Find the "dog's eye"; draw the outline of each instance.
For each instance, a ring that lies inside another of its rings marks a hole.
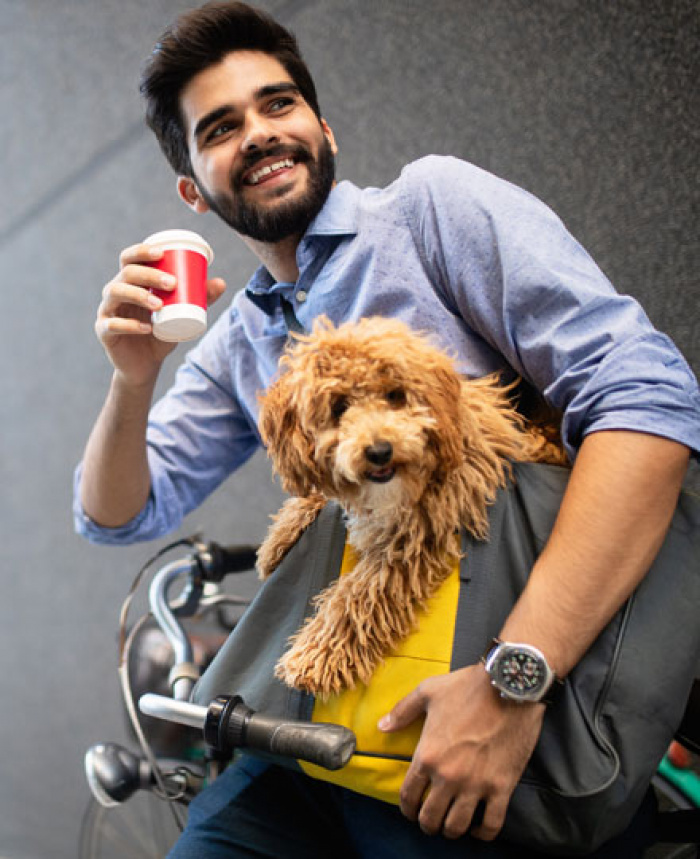
[[[338,422],[348,408],[349,404],[347,398],[344,396],[336,396],[331,403],[331,415],[334,422]]]
[[[387,392],[386,397],[388,403],[395,408],[400,408],[406,404],[406,395],[404,390],[400,388],[396,388]]]

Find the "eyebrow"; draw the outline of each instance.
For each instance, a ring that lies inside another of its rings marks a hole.
[[[203,116],[197,123],[194,129],[193,138],[196,140],[211,126],[227,115],[237,113],[236,107],[231,104],[225,104],[218,107]],[[290,81],[280,82],[281,83],[268,84],[261,87],[254,92],[253,97],[254,101],[260,101],[273,95],[292,92],[300,95],[300,90],[295,84]]]

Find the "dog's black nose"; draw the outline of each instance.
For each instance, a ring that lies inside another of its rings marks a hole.
[[[391,460],[393,453],[392,445],[386,441],[379,441],[365,448],[365,456],[368,462],[373,465],[379,467],[387,465]]]

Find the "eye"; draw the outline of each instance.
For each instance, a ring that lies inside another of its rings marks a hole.
[[[235,123],[231,121],[224,121],[215,127],[207,136],[206,141],[209,142],[213,142],[220,138],[221,138],[234,131],[235,131],[236,127]]]
[[[347,410],[349,405],[347,398],[342,395],[337,395],[331,402],[331,417],[336,424]]]
[[[386,399],[392,408],[400,408],[406,405],[406,395],[404,390],[400,388],[396,388],[387,392]]]
[[[279,112],[290,106],[294,104],[294,99],[291,97],[281,97],[276,99],[269,104],[268,109],[272,112]]]

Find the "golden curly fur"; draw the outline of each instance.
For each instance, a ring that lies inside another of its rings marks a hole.
[[[315,613],[301,628],[277,667],[277,675],[288,684],[325,698],[359,682],[367,683],[380,660],[415,628],[417,613],[451,572],[460,552],[459,526],[480,540],[488,537],[488,508],[508,476],[510,460],[566,462],[561,447],[524,422],[495,376],[466,381],[459,375],[451,358],[397,320],[373,318],[334,327],[325,318],[316,323],[311,335],[298,337],[281,361],[282,374],[261,398],[260,430],[274,466],[291,497],[280,510],[257,556],[261,577],[268,577],[329,499],[337,500],[347,513],[348,539],[359,559],[353,571],[332,584],[316,598]]]

